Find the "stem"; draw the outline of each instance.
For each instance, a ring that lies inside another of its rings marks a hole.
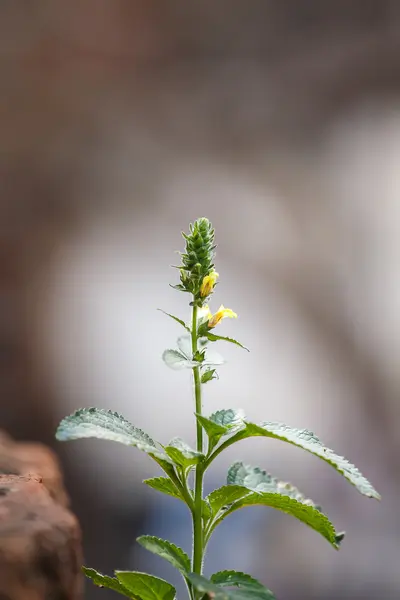
[[[203,480],[204,469],[203,466],[200,462],[196,467],[195,480],[195,491],[193,517],[193,552],[192,569],[194,573],[201,574],[203,563],[203,539],[202,506]],[[200,367],[193,367],[194,385],[195,407],[197,414],[201,414],[202,410],[201,390],[200,371]],[[192,343],[192,350],[193,356],[197,351],[197,306],[193,304],[191,337]],[[201,424],[197,420],[197,452],[203,452],[203,432]]]

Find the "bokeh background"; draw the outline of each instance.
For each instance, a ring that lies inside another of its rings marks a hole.
[[[261,578],[281,600],[391,600],[400,596],[399,444],[400,332],[400,3],[395,0],[264,0],[260,1],[62,0],[21,1],[3,0],[0,7],[0,302],[0,426],[19,439],[40,440],[54,447],[62,460],[74,508],[83,526],[86,564],[110,573],[113,568],[153,569],[159,576],[175,577],[162,562],[135,545],[135,537],[143,532],[162,535],[190,549],[190,520],[177,503],[139,484],[142,478],[157,473],[151,462],[135,450],[95,441],[55,444],[54,433],[59,418],[78,407],[94,405],[113,408],[163,442],[176,434],[193,441],[193,421],[189,375],[168,371],[159,357],[180,332],[157,308],[188,316],[187,298],[167,285],[176,282],[175,251],[184,249],[180,233],[197,217],[207,215],[216,227],[218,244],[217,269],[221,276],[215,299],[239,312],[238,321],[221,324],[221,334],[233,334],[252,348],[249,355],[236,348],[222,348],[229,362],[220,371],[220,380],[206,386],[205,413],[224,407],[243,407],[251,418],[277,420],[314,430],[326,443],[356,463],[383,495],[381,504],[363,498],[324,463],[301,451],[272,440],[248,440],[219,459],[207,482],[209,490],[221,484],[231,461],[241,457],[295,483],[319,503],[348,535],[339,554],[303,524],[270,509],[249,509],[229,518],[210,546],[206,569],[241,568]],[[87,599],[112,598],[112,594],[87,586]]]

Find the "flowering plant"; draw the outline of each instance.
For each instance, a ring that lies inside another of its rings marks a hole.
[[[214,230],[207,218],[201,218],[191,225],[189,234],[183,234],[186,244],[185,252],[181,254],[180,283],[172,287],[182,292],[189,293],[192,315],[190,323],[168,313],[186,332],[177,339],[177,348],[164,350],[163,359],[168,368],[192,370],[197,440],[195,450],[180,438],[174,438],[166,446],[156,442],[146,433],[134,426],[118,413],[98,408],[81,409],[61,421],[56,434],[60,441],[92,437],[111,440],[135,447],[144,452],[159,465],[165,475],[145,480],[145,484],[186,504],[193,520],[192,557],[171,542],[152,536],[143,535],[137,540],[144,548],[162,557],[179,570],[186,584],[190,600],[205,598],[217,600],[272,600],[274,596],[271,591],[249,574],[233,571],[220,571],[207,578],[203,575],[203,562],[206,549],[214,530],[228,515],[246,506],[261,505],[276,508],[302,521],[321,535],[337,550],[345,534],[338,533],[328,518],[312,500],[308,499],[293,485],[280,481],[257,466],[251,466],[238,462],[232,465],[227,474],[226,484],[203,497],[203,481],[207,469],[220,453],[236,442],[255,436],[277,439],[297,446],[317,456],[332,466],[363,494],[369,497],[379,499],[380,495],[356,467],[327,447],[309,430],[293,428],[278,422],[251,423],[241,411],[228,408],[207,416],[203,414],[202,387],[217,377],[216,369],[224,363],[223,358],[212,350],[213,343],[220,341],[231,343],[248,350],[234,338],[217,335],[215,329],[223,318],[236,318],[237,314],[222,305],[213,315],[207,303],[215,291],[219,275],[214,268]],[[114,577],[103,575],[92,569],[83,567],[83,571],[97,586],[109,588],[134,600],[174,600],[176,593],[173,585],[158,577],[140,572],[116,571]]]

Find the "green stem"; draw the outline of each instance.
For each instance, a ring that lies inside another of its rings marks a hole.
[[[198,464],[196,468],[195,479],[195,491],[193,517],[193,552],[192,569],[194,573],[201,574],[203,563],[203,534],[202,511],[203,478],[204,470],[202,464]],[[195,409],[197,414],[201,414],[202,410],[201,390],[200,371],[200,367],[193,367],[194,385]],[[194,304],[192,315],[192,328],[191,332],[192,348],[193,356],[197,351],[198,347],[197,342],[197,306]],[[203,452],[203,432],[201,424],[197,420],[197,452]]]

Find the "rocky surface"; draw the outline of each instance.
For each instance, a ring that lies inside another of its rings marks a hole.
[[[57,462],[50,450],[35,444],[16,443],[6,436],[0,435],[0,489],[0,600],[79,600],[82,596],[82,579],[80,568],[82,561],[80,528],[76,518],[67,508],[67,497],[63,488],[62,479]]]

